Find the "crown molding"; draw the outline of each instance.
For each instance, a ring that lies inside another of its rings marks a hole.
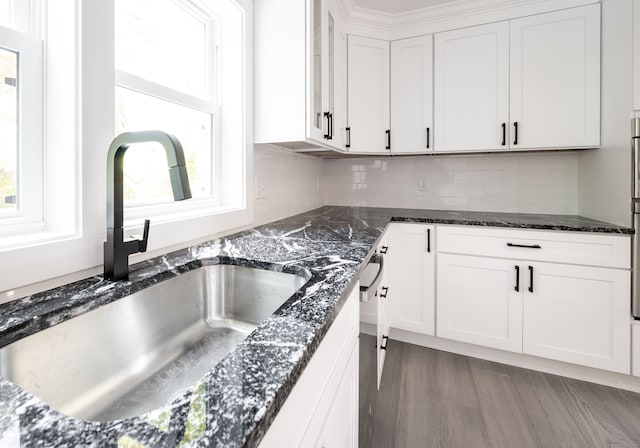
[[[525,7],[529,7],[541,4],[549,4],[549,0],[457,0],[447,3],[400,13],[393,14],[362,7],[355,5],[354,0],[339,0],[349,23],[354,25],[367,26],[386,31],[392,31],[419,25],[426,25],[447,20],[458,19],[485,13],[502,13]],[[563,6],[564,1],[556,1],[558,10],[572,5]],[[599,2],[601,0],[586,0],[578,3],[586,4]]]

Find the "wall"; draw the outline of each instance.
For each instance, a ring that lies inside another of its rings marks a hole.
[[[256,189],[254,212],[254,226],[323,206],[325,201],[322,186],[323,161],[317,158],[293,152],[287,149],[269,145],[255,145],[254,158],[254,170]],[[258,192],[259,184],[264,185],[264,198],[258,198]]]
[[[578,152],[565,152],[517,154],[486,154],[459,156],[409,157],[327,160],[324,165],[325,198],[328,205],[347,205],[465,210],[534,213],[576,214],[578,207]],[[420,177],[425,182],[427,191],[419,191]]]
[[[266,187],[266,197],[254,201],[254,220],[245,226],[210,235],[196,240],[157,250],[151,250],[143,254],[136,254],[130,257],[130,264],[161,255],[171,251],[180,249],[188,245],[213,239],[288,216],[316,208],[324,205],[324,195],[321,188],[322,160],[317,158],[294,153],[289,150],[265,145],[255,145],[254,154],[254,170],[255,178],[262,178]],[[0,304],[18,298],[94,275],[101,275],[102,265],[92,268],[69,273],[55,278],[0,292]]]
[[[601,149],[582,153],[578,157],[579,177],[579,192],[578,211],[581,215],[622,225],[631,225],[630,204],[631,179],[630,166],[630,130],[632,55],[632,0],[602,0],[602,60],[601,115]]]

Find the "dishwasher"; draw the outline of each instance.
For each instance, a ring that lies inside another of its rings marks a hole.
[[[378,364],[377,330],[378,320],[378,288],[382,279],[384,259],[382,254],[376,253],[371,256],[365,269],[360,278],[360,307],[359,362],[359,447],[370,447],[373,425],[373,417],[378,386],[377,376]]]

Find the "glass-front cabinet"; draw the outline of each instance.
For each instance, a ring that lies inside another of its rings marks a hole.
[[[271,143],[301,151],[346,150],[347,134],[346,125],[347,113],[346,83],[347,67],[347,42],[344,17],[335,0],[261,0],[254,3],[254,143]]]
[[[312,139],[322,141],[326,144],[339,149],[345,150],[346,132],[346,35],[341,22],[336,19],[337,10],[333,0],[311,0],[312,22],[312,34],[310,38],[312,58],[310,104],[310,135]]]

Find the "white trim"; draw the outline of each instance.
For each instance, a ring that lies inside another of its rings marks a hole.
[[[355,34],[375,38],[394,40],[494,22],[596,3],[601,0],[459,0],[396,14],[389,13],[356,6],[352,0],[338,0],[348,17],[347,28],[349,34]]]
[[[115,70],[115,85],[127,89],[148,95],[159,99],[168,101],[197,110],[213,114],[217,109],[214,103],[199,98],[173,89],[169,87],[147,80],[143,78],[120,70]]]
[[[43,217],[43,114],[42,109],[43,89],[42,41],[8,28],[0,27],[0,47],[18,54],[18,71],[17,75],[18,103],[18,131],[17,188],[18,208],[14,211],[1,211],[0,216],[0,235],[20,234],[33,229],[33,225],[28,229],[22,229],[21,225],[30,223],[42,223]],[[40,224],[39,229],[44,226]]]
[[[542,358],[524,354],[509,352],[491,348],[450,340],[433,336],[429,336],[391,328],[390,333],[390,339],[443,351],[490,361],[538,371],[562,376],[632,391],[640,393],[640,378],[618,373]],[[389,350],[393,350],[392,344]]]

